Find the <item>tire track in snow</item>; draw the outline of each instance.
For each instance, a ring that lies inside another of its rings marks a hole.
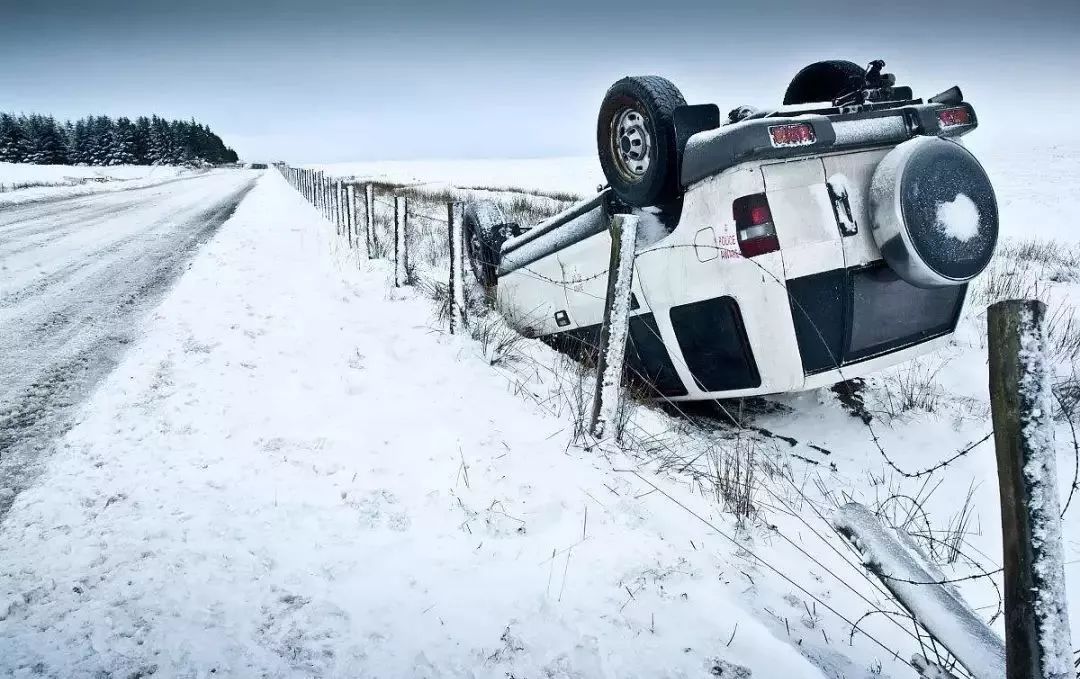
[[[128,210],[100,210],[96,200],[87,200],[85,208],[99,220],[86,228],[121,231],[124,235],[104,247],[93,247],[42,278],[44,282],[18,291],[22,304],[17,315],[0,305],[0,405],[0,517],[4,516],[17,494],[33,482],[58,437],[71,427],[78,403],[114,368],[133,337],[143,312],[157,302],[181,271],[198,245],[208,240],[229,217],[254,184],[253,180],[242,181],[234,174],[206,180],[204,189],[185,194],[191,187],[179,184],[173,192],[149,191],[140,196],[141,205]],[[58,214],[53,210],[45,210],[44,220]],[[112,193],[96,196],[99,201],[108,201]],[[153,202],[162,196],[167,201],[164,206]],[[136,228],[124,223],[135,219]]]

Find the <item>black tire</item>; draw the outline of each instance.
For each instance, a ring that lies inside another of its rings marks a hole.
[[[600,162],[606,178],[617,197],[631,206],[644,207],[669,202],[679,195],[678,156],[673,112],[676,107],[685,105],[685,99],[676,86],[665,78],[654,76],[635,76],[621,79],[612,85],[605,95],[599,113],[597,127],[597,143]],[[640,154],[642,160],[629,160],[627,155]]]
[[[838,60],[829,60],[812,63],[801,70],[794,76],[787,89],[783,101],[783,105],[792,105],[831,101],[843,94],[853,90],[853,78],[865,78],[864,68],[850,61]]]
[[[463,231],[464,245],[473,273],[480,285],[486,289],[494,288],[497,282],[496,272],[500,257],[501,242],[506,238],[501,232],[501,227],[505,226],[508,222],[500,206],[492,201],[484,200],[467,203],[463,217]]]

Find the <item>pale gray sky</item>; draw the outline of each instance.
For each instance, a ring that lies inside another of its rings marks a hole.
[[[146,113],[205,121],[245,158],[316,162],[412,158],[521,157],[594,154],[595,114],[606,86],[625,74],[657,73],[679,84],[690,103],[715,102],[724,110],[740,104],[777,105],[791,76],[806,63],[823,58],[884,59],[901,82],[925,97],[958,83],[981,115],[981,135],[1050,134],[1036,112],[1080,105],[1080,1],[1038,0],[1028,4],[993,0],[875,2],[770,0],[669,2],[560,0],[459,2],[308,0],[192,0],[124,2],[117,0],[0,0],[0,110],[51,113],[63,118],[95,113],[131,116]],[[1079,126],[1064,126],[1071,136]]]

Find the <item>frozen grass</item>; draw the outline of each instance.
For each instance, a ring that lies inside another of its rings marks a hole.
[[[868,407],[871,413],[886,419],[896,418],[913,411],[936,413],[947,396],[938,381],[938,375],[947,364],[946,360],[932,356],[913,360],[894,369],[884,375],[882,388],[876,390],[877,404]]]
[[[980,316],[988,306],[1002,300],[1031,298],[1044,300],[1048,307],[1046,329],[1048,358],[1057,365],[1067,365],[1080,360],[1080,322],[1064,288],[1080,280],[1080,244],[1071,244],[1056,240],[1029,239],[1002,241],[990,265],[975,282],[969,305],[969,312]]]
[[[75,186],[91,182],[99,182],[108,181],[108,179],[102,178],[97,178],[84,177],[80,178],[73,178],[57,181],[30,181],[6,183],[0,182],[0,193],[32,188],[59,187]]]

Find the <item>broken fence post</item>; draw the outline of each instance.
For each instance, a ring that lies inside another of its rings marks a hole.
[[[856,547],[867,570],[875,574],[897,600],[934,639],[945,647],[975,679],[1001,679],[1005,668],[1005,648],[1000,639],[972,610],[953,588],[940,582],[946,579],[938,572],[929,572],[913,553],[910,546],[902,542],[896,530],[884,526],[870,510],[858,503],[849,503],[837,508],[832,519],[833,526]]]
[[[449,329],[451,334],[461,333],[465,328],[464,270],[462,220],[457,219],[455,213],[456,206],[454,202],[447,202],[447,215],[450,261],[448,289],[449,319]]]
[[[633,215],[614,215],[611,224],[611,247],[606,298],[601,333],[594,395],[589,430],[597,438],[602,438],[608,428],[616,424],[624,363],[631,298],[631,292],[637,233],[639,220]],[[616,438],[622,433],[615,427]]]
[[[1007,300],[988,307],[989,383],[1001,502],[1004,580],[1004,621],[1006,637],[1008,679],[1065,679],[1075,676],[1070,649],[1070,633],[1064,579],[1063,551],[1048,368],[1045,359],[1045,304],[1035,300]]]

